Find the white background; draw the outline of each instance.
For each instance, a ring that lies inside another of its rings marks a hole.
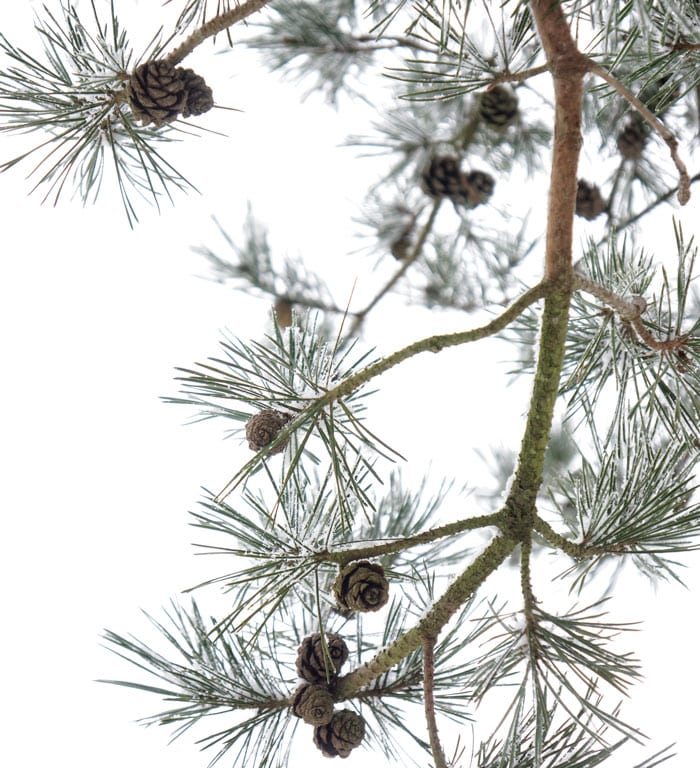
[[[219,488],[249,455],[239,439],[224,441],[219,425],[182,426],[192,413],[160,403],[160,396],[176,394],[173,369],[213,355],[222,327],[244,337],[259,337],[269,326],[269,305],[202,278],[208,268],[189,246],[219,244],[211,213],[235,234],[251,199],[260,218],[271,222],[273,248],[302,254],[334,281],[341,303],[349,296],[354,279],[367,294],[378,284],[370,263],[353,254],[351,218],[368,183],[350,150],[337,148],[347,133],[360,129],[362,110],[335,113],[313,101],[300,106],[298,93],[236,52],[215,58],[210,48],[186,61],[211,83],[218,103],[243,109],[241,113],[216,110],[198,121],[229,136],[194,138],[168,155],[203,194],[177,197],[175,206],[158,214],[141,206],[142,222],[130,232],[119,202],[108,188],[95,207],[68,200],[57,208],[40,207],[38,194],[28,198],[27,165],[0,177],[2,220],[0,315],[2,323],[2,558],[3,735],[0,750],[3,765],[26,768],[50,764],[89,767],[204,766],[208,761],[186,737],[167,748],[166,729],[143,729],[131,722],[158,709],[153,697],[94,683],[95,678],[130,676],[130,669],[99,646],[103,628],[138,635],[146,625],[139,609],[156,614],[171,598],[212,571],[193,554],[187,513],[200,498],[200,487]],[[653,589],[642,577],[625,580],[625,593],[617,595],[621,618],[643,619],[643,631],[632,639],[647,676],[628,702],[627,716],[651,736],[657,749],[676,740],[679,767],[696,762],[697,619],[698,559],[690,557],[686,591],[672,584]],[[528,386],[506,388],[504,368],[489,365],[495,346],[482,353],[452,351],[426,361],[413,361],[384,380],[389,393],[378,402],[379,430],[422,472],[435,451],[429,443],[430,425],[456,416],[455,403],[492,393],[493,409],[461,414],[471,431],[496,444],[519,432]],[[439,329],[464,328],[466,322],[438,314],[402,312],[399,299],[377,309],[371,340],[384,352]],[[30,30],[32,2],[0,6],[0,30],[37,52]],[[118,13],[139,42],[149,38],[160,17],[153,4],[119,1]],[[659,249],[671,248],[668,209],[659,218]],[[301,746],[291,768],[324,760]],[[684,214],[687,232],[697,227],[697,199]],[[442,389],[425,413],[425,390],[437,381]],[[3,134],[1,155],[4,160],[21,145]],[[459,471],[465,459],[457,453],[454,468],[442,463],[440,472]],[[378,760],[359,750],[349,761]],[[447,745],[455,734],[445,725]]]

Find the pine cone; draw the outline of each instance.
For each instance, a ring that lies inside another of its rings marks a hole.
[[[334,594],[341,609],[367,612],[380,610],[387,602],[389,594],[389,585],[384,575],[384,571],[381,565],[365,560],[361,560],[351,563],[340,571],[334,585]]]
[[[245,431],[249,448],[256,452],[268,445],[275,439],[280,431],[290,420],[289,416],[277,410],[262,410],[250,418],[246,424]],[[288,441],[284,440],[267,455],[274,455],[283,452]]]
[[[455,203],[464,205],[467,207],[472,208],[488,201],[492,195],[495,185],[495,181],[491,175],[481,171],[472,171],[467,174],[463,174],[462,183],[462,189],[459,198],[453,199]]]
[[[588,220],[593,220],[607,209],[607,203],[603,198],[598,187],[583,180],[578,180],[575,214]]]
[[[431,198],[451,197],[461,194],[463,188],[462,177],[459,161],[455,157],[445,156],[436,156],[431,159],[421,174],[421,187]]]
[[[410,231],[401,233],[391,244],[390,247],[390,251],[395,260],[402,261],[408,257],[413,244]]]
[[[518,110],[518,99],[516,94],[510,89],[501,85],[497,85],[482,94],[479,107],[479,114],[485,122],[495,127],[502,128],[510,124],[515,120]]]
[[[213,95],[203,78],[190,69],[174,67],[166,60],[151,60],[136,67],[129,80],[127,87],[127,99],[135,119],[141,121],[143,126],[154,122],[156,127],[173,121],[181,115],[186,118],[192,115],[199,115],[209,110],[213,105]]]
[[[330,723],[333,716],[334,704],[333,698],[325,686],[305,683],[298,687],[294,694],[291,706],[292,711],[294,715],[301,718],[307,723],[314,726],[322,726]]]
[[[361,744],[365,733],[365,722],[363,718],[351,710],[342,710],[334,713],[332,719],[328,724],[317,727],[314,733],[314,743],[326,757],[339,756],[343,758],[347,757],[353,749]]]
[[[342,638],[336,634],[326,633],[326,643],[328,654],[324,653],[321,633],[315,633],[305,638],[298,649],[296,662],[296,666],[299,677],[310,683],[325,683],[327,679],[336,676],[348,657],[348,649]]]
[[[127,86],[127,98],[135,119],[140,120],[144,126],[152,122],[157,126],[174,121],[187,106],[187,93],[180,69],[174,67],[164,60],[152,60],[139,65],[132,74]]]
[[[632,119],[628,121],[624,129],[618,134],[617,141],[617,146],[620,153],[625,159],[632,160],[637,160],[641,158],[648,139],[648,129],[645,123],[638,119]]]
[[[280,328],[287,328],[291,326],[293,322],[293,305],[288,299],[281,298],[274,304],[274,313],[277,323]]]
[[[203,114],[212,108],[214,103],[212,89],[206,85],[205,79],[198,75],[191,69],[180,69],[187,94],[187,102],[183,112],[183,117],[186,118]]]

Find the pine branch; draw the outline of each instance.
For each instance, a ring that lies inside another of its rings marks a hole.
[[[628,102],[634,106],[637,111],[650,126],[660,135],[667,145],[679,175],[677,198],[681,205],[686,205],[690,198],[690,189],[691,181],[686,167],[678,153],[678,140],[654,114],[628,88],[595,62],[590,61],[589,70],[597,75],[608,83],[626,98]]]
[[[444,752],[440,742],[435,713],[434,690],[434,653],[435,639],[425,637],[422,642],[424,665],[424,701],[425,713],[428,726],[431,748],[436,768],[448,768]]]
[[[206,22],[166,56],[165,60],[173,66],[178,64],[208,38],[226,30],[236,23],[265,7],[271,0],[248,0],[225,11]]]
[[[367,685],[375,678],[389,670],[401,660],[421,646],[423,636],[436,636],[458,609],[469,600],[475,591],[512,551],[516,542],[504,536],[498,536],[489,545],[459,577],[455,579],[443,595],[434,604],[425,617],[372,659],[351,673],[338,680],[337,693],[342,698],[350,698]]]

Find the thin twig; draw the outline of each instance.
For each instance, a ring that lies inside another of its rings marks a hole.
[[[622,318],[631,322],[637,319],[643,310],[642,306],[639,300],[629,300],[624,298],[597,282],[577,272],[574,275],[574,288],[578,290],[582,290],[593,295],[615,310]]]
[[[432,228],[443,198],[439,198],[435,203],[432,209],[429,217],[422,229],[417,240],[408,256],[402,265],[392,277],[374,297],[365,308],[354,313],[356,316],[354,321],[348,332],[348,336],[354,336],[367,315],[386,295],[401,278],[420,255],[424,244],[428,235]]]
[[[197,29],[184,41],[166,56],[165,60],[173,66],[179,63],[206,39],[223,31],[239,21],[262,9],[271,0],[248,0],[248,1],[214,17]]]
[[[336,563],[342,568],[353,560],[370,559],[377,558],[390,553],[403,552],[411,547],[432,542],[448,536],[453,536],[466,531],[492,526],[497,526],[502,518],[502,513],[494,513],[461,520],[431,529],[409,536],[392,539],[379,544],[371,544],[367,546],[346,547],[333,551],[325,550],[315,553],[313,557],[314,562]]]
[[[434,646],[436,641],[434,637],[424,637],[422,641],[423,651],[423,670],[424,704],[431,748],[436,768],[448,768],[444,752],[440,742],[435,713],[434,688]]]
[[[678,185],[658,197],[643,209],[627,219],[615,225],[615,231],[619,231],[629,226],[637,221],[661,204],[669,199],[680,190]],[[690,185],[700,180],[700,173],[696,173],[694,176],[690,177]]]
[[[687,340],[683,337],[669,338],[662,340],[656,339],[646,327],[640,317],[646,307],[646,303],[643,298],[627,300],[600,284],[578,273],[574,273],[574,287],[587,292],[595,296],[613,309],[634,329],[640,340],[650,348],[660,352],[673,350],[685,346]]]
[[[500,83],[511,82],[521,82],[544,73],[549,72],[551,68],[549,64],[546,64],[514,73],[507,71],[495,77],[492,83],[488,86],[486,90],[490,90],[496,85]]]
[[[604,80],[623,96],[636,110],[643,118],[663,139],[669,148],[670,154],[679,174],[679,181],[677,197],[681,205],[685,205],[690,199],[690,178],[686,167],[678,153],[678,141],[675,137],[649,108],[634,95],[632,91],[606,70],[595,62],[589,60],[590,71]]]

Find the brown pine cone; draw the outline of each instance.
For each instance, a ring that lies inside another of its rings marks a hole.
[[[144,126],[153,122],[157,126],[174,121],[187,106],[187,93],[180,69],[174,67],[164,60],[153,60],[144,63],[136,67],[129,80],[127,87],[127,99],[135,119],[141,121]]]
[[[293,323],[293,304],[287,299],[281,298],[277,300],[274,306],[274,313],[277,324],[281,328],[289,328]]]
[[[632,160],[639,160],[641,157],[648,139],[648,129],[645,123],[639,119],[633,118],[627,122],[625,128],[617,135],[617,146],[620,153],[625,159]]]
[[[326,757],[339,756],[343,758],[347,757],[353,749],[361,744],[365,734],[365,722],[363,718],[351,710],[342,710],[334,713],[332,719],[328,724],[317,727],[314,733],[314,743]]]
[[[593,220],[607,209],[607,203],[603,198],[598,187],[583,180],[578,180],[575,214],[588,220]]]
[[[492,195],[495,185],[495,181],[491,175],[481,171],[472,171],[466,174],[462,174],[462,186],[459,196],[455,196],[453,199],[456,204],[461,204],[467,207],[472,208],[488,201]]]
[[[328,679],[337,675],[348,657],[348,649],[343,639],[336,634],[326,633],[326,643],[328,654],[324,653],[321,633],[315,633],[305,638],[298,649],[296,663],[297,672],[300,678],[311,683],[325,683]]]
[[[307,723],[314,726],[321,726],[330,723],[333,716],[334,704],[333,698],[325,686],[305,683],[298,687],[293,696],[291,708],[294,715],[301,718]]]
[[[432,198],[451,197],[461,194],[462,184],[462,175],[459,160],[449,156],[437,156],[432,158],[421,173],[421,189]]]
[[[497,85],[482,94],[479,106],[479,114],[485,122],[495,127],[502,128],[510,124],[515,120],[518,110],[518,96],[510,89],[501,85]]]
[[[180,69],[187,94],[187,101],[182,113],[184,118],[201,115],[211,109],[214,103],[212,89],[206,85],[205,79],[198,75],[191,69]]]
[[[245,431],[250,449],[257,452],[272,442],[277,436],[280,431],[291,419],[288,415],[276,410],[263,410],[252,416],[246,424]],[[267,455],[274,455],[283,452],[288,442],[284,440]]]
[[[334,585],[334,594],[341,609],[368,612],[378,611],[388,602],[389,592],[389,585],[384,575],[384,571],[381,565],[365,560],[361,560],[351,563],[340,571]]]

